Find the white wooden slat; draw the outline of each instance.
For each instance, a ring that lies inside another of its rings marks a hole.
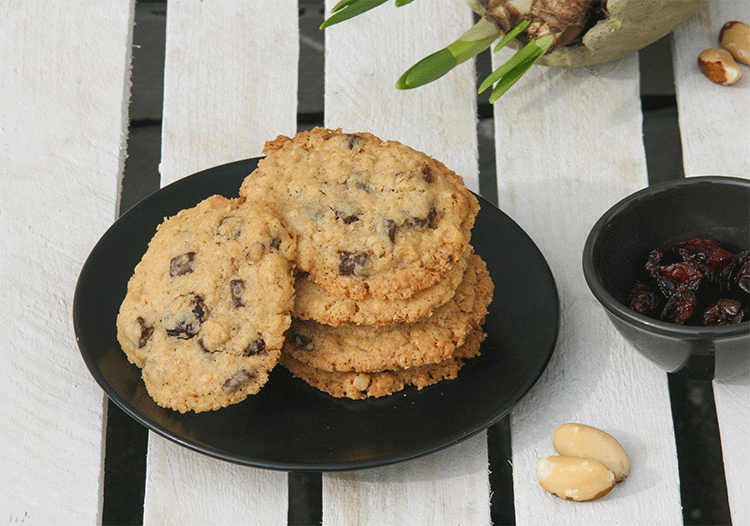
[[[0,373],[0,488],[0,518],[4,523],[92,525],[101,522],[104,438],[106,398],[89,374],[77,349],[72,324],[72,302],[77,276],[91,248],[116,217],[119,185],[124,160],[133,18],[133,0],[56,1],[31,3],[2,0],[0,4],[0,263],[0,284],[4,293],[4,313],[0,331],[5,345]]]
[[[293,135],[296,129],[297,71],[299,49],[297,3],[292,0],[268,2],[207,0],[203,2],[175,0],[168,3],[161,173],[162,186],[201,169],[239,159],[260,155],[264,142],[280,134]],[[162,525],[249,524],[264,525],[287,524],[287,475],[281,472],[267,471],[230,464],[189,451],[152,433],[149,438],[144,524]]]
[[[163,185],[202,169],[239,159],[261,156],[264,143],[280,134],[293,135],[296,131],[297,86],[299,48],[297,2],[293,0],[262,2],[255,0],[228,2],[220,0],[193,1],[179,0],[167,4],[167,37],[165,59],[165,91],[163,117],[161,175]]]
[[[393,87],[400,74],[421,58],[450,43],[472,25],[471,12],[462,2],[417,2],[398,9],[391,2],[326,30],[325,95],[325,125],[332,128],[340,127],[347,131],[369,131],[384,139],[397,140],[439,159],[462,176],[470,188],[478,190],[476,103],[473,63],[464,64],[439,81],[413,91],[398,91]],[[392,466],[338,474],[326,474],[323,478],[323,521],[326,525],[349,524],[489,524],[489,488],[486,434],[482,433],[442,452]],[[327,14],[335,2],[328,0]]]
[[[732,20],[748,21],[750,6],[746,1],[722,1],[710,1],[687,23],[675,31],[672,42],[676,88],[685,170],[687,176],[710,174],[750,178],[750,149],[747,144],[750,133],[750,68],[741,65],[745,77],[733,86],[725,87],[711,83],[698,71],[696,58],[704,48],[716,47],[717,35],[725,22]],[[714,382],[714,396],[719,424],[727,488],[731,514],[734,524],[745,524],[750,514],[750,458],[747,453],[747,444],[750,439],[750,379],[747,374],[722,382]]]
[[[562,315],[558,343],[547,369],[533,389],[511,413],[511,431],[515,508],[517,525],[678,524],[682,521],[676,451],[666,374],[629,347],[616,331],[585,284],[580,260],[587,233],[603,212],[625,196],[647,185],[639,94],[638,56],[634,54],[621,60],[599,66],[568,70],[536,66],[494,105],[499,206],[529,234],[547,258],[558,285]],[[567,421],[588,424],[609,432],[620,441],[632,460],[632,475],[603,499],[583,504],[563,500],[546,493],[537,482],[537,459],[556,454],[551,443],[552,432]],[[511,55],[503,51],[492,58],[496,66]]]
[[[677,28],[673,34],[672,43],[675,83],[685,171],[686,176],[711,175],[726,175],[750,178],[750,151],[748,144],[750,125],[750,67],[740,64],[744,77],[733,86],[722,86],[709,81],[701,72],[697,64],[697,57],[704,49],[720,47],[718,41],[719,32],[724,23],[731,20],[739,20],[750,24],[750,3],[746,0],[709,0],[688,22]]]

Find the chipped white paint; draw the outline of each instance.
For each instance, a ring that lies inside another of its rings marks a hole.
[[[91,248],[116,216],[118,190],[123,163],[129,89],[133,10],[133,0],[92,0],[77,2],[0,2],[0,246],[0,280],[5,308],[0,327],[0,336],[4,344],[0,374],[0,522],[14,524],[94,525],[101,521],[105,408],[105,397],[87,370],[77,348],[72,325],[72,302],[77,276]]]
[[[672,46],[685,171],[687,176],[706,175],[723,175],[750,178],[750,150],[748,140],[750,136],[750,85],[748,68],[742,66],[746,77],[732,86],[721,86],[708,81],[695,66],[696,57],[705,48],[717,46],[718,34],[724,23],[731,20],[748,21],[749,6],[746,0],[713,0],[701,9],[696,16],[674,33]],[[721,382],[714,382],[714,396],[721,437],[722,453],[731,515],[736,524],[742,524],[750,515],[750,456],[747,452],[747,445],[750,438],[750,373]]]

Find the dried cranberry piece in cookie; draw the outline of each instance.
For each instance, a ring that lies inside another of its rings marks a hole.
[[[359,216],[356,214],[348,214],[339,210],[335,211],[336,218],[340,220],[347,225],[359,220]]]
[[[245,281],[241,279],[234,279],[230,281],[230,291],[233,307],[238,308],[244,306],[244,303],[242,298],[246,288]]]
[[[195,252],[187,252],[171,259],[170,264],[170,276],[175,277],[194,272],[194,264]]]
[[[245,387],[256,376],[248,371],[243,369],[237,372],[225,381],[222,386],[223,390],[228,393],[233,393],[238,391]]]
[[[427,227],[434,230],[437,226],[438,212],[434,206],[431,206],[428,213],[425,217],[420,217],[410,218],[409,222],[411,225],[422,228]]]
[[[245,349],[243,353],[244,356],[252,356],[263,353],[266,349],[266,344],[262,338],[258,338],[250,343]]]
[[[351,252],[341,250],[343,251],[339,251],[339,271],[340,275],[345,276],[357,275],[361,273],[360,269],[366,264],[368,256],[366,252]]]
[[[206,320],[207,314],[203,298],[194,294],[178,297],[167,307],[167,311],[164,318],[165,329],[168,336],[183,339],[188,339],[194,337],[199,331],[203,322]]]
[[[302,350],[310,350],[314,349],[313,339],[308,336],[301,334],[294,334],[292,340],[295,347]]]

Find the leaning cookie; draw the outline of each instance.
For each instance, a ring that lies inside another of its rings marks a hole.
[[[493,293],[493,284],[485,264],[478,255],[471,255],[463,279],[451,300],[434,311],[433,315],[412,323],[394,323],[380,326],[346,325],[335,327],[310,321],[293,320],[284,348],[284,353],[295,360],[317,369],[344,372],[350,371],[369,372],[414,367],[440,362],[453,355],[457,347],[461,346],[469,334],[483,324]]]
[[[375,298],[403,299],[438,282],[463,254],[470,241],[471,232],[479,206],[476,198],[465,186],[462,178],[435,159],[395,141],[383,141],[369,133],[344,134],[339,130],[315,129],[290,138],[282,136],[267,143],[257,169],[245,179],[240,189],[240,196],[269,198],[276,202],[288,223],[298,235],[298,269],[308,273],[310,279],[334,295],[362,299],[369,295]]]
[[[292,312],[293,317],[302,320],[310,320],[333,326],[348,324],[369,325],[379,325],[397,322],[410,323],[430,315],[434,310],[447,302],[452,298],[464,275],[471,250],[467,250],[467,255],[459,259],[450,270],[446,271],[437,283],[416,293],[411,297],[403,299],[391,299],[375,298],[368,294],[364,299],[357,300],[332,294],[307,277],[307,273],[302,273],[297,276],[295,287],[296,292],[294,308]]]
[[[293,359],[283,352],[279,362],[297,377],[303,380],[310,385],[337,398],[363,399],[370,397],[380,397],[390,395],[410,386],[414,386],[420,389],[439,382],[456,378],[465,360],[479,355],[481,343],[487,335],[478,329],[471,332],[463,345],[457,349],[453,356],[439,363],[405,369],[370,373],[327,371],[320,370]]]
[[[164,221],[159,227],[128,283],[128,288],[117,319],[117,338],[129,361],[140,367],[148,391],[158,404],[183,412],[212,410],[237,402],[258,391],[277,362],[285,332],[291,322],[290,312],[293,305],[293,266],[295,239],[272,204],[261,202],[250,202],[214,196]]]

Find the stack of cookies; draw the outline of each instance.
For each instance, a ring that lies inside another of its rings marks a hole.
[[[479,205],[460,177],[439,162],[398,142],[385,142],[368,133],[352,134],[317,128],[290,138],[281,136],[265,145],[265,157],[241,185],[239,198],[211,197],[161,223],[130,280],[117,320],[117,337],[129,360],[141,368],[147,391],[159,405],[183,412],[213,410],[242,401],[265,385],[269,371],[279,363],[308,383],[336,397],[357,399],[389,395],[411,384],[419,388],[455,377],[466,359],[477,355],[485,335],[481,329],[494,288],[485,264],[470,246],[471,232]]]
[[[271,199],[297,237],[295,297],[292,321],[279,362],[302,380],[334,396],[356,399],[389,395],[411,384],[420,388],[455,376],[466,359],[477,355],[485,333],[481,329],[494,288],[485,264],[470,246],[471,230],[480,205],[458,176],[439,162],[396,141],[385,142],[368,133],[349,134],[318,128],[290,139],[282,136],[266,144],[264,159],[242,185],[239,196],[248,200]]]

